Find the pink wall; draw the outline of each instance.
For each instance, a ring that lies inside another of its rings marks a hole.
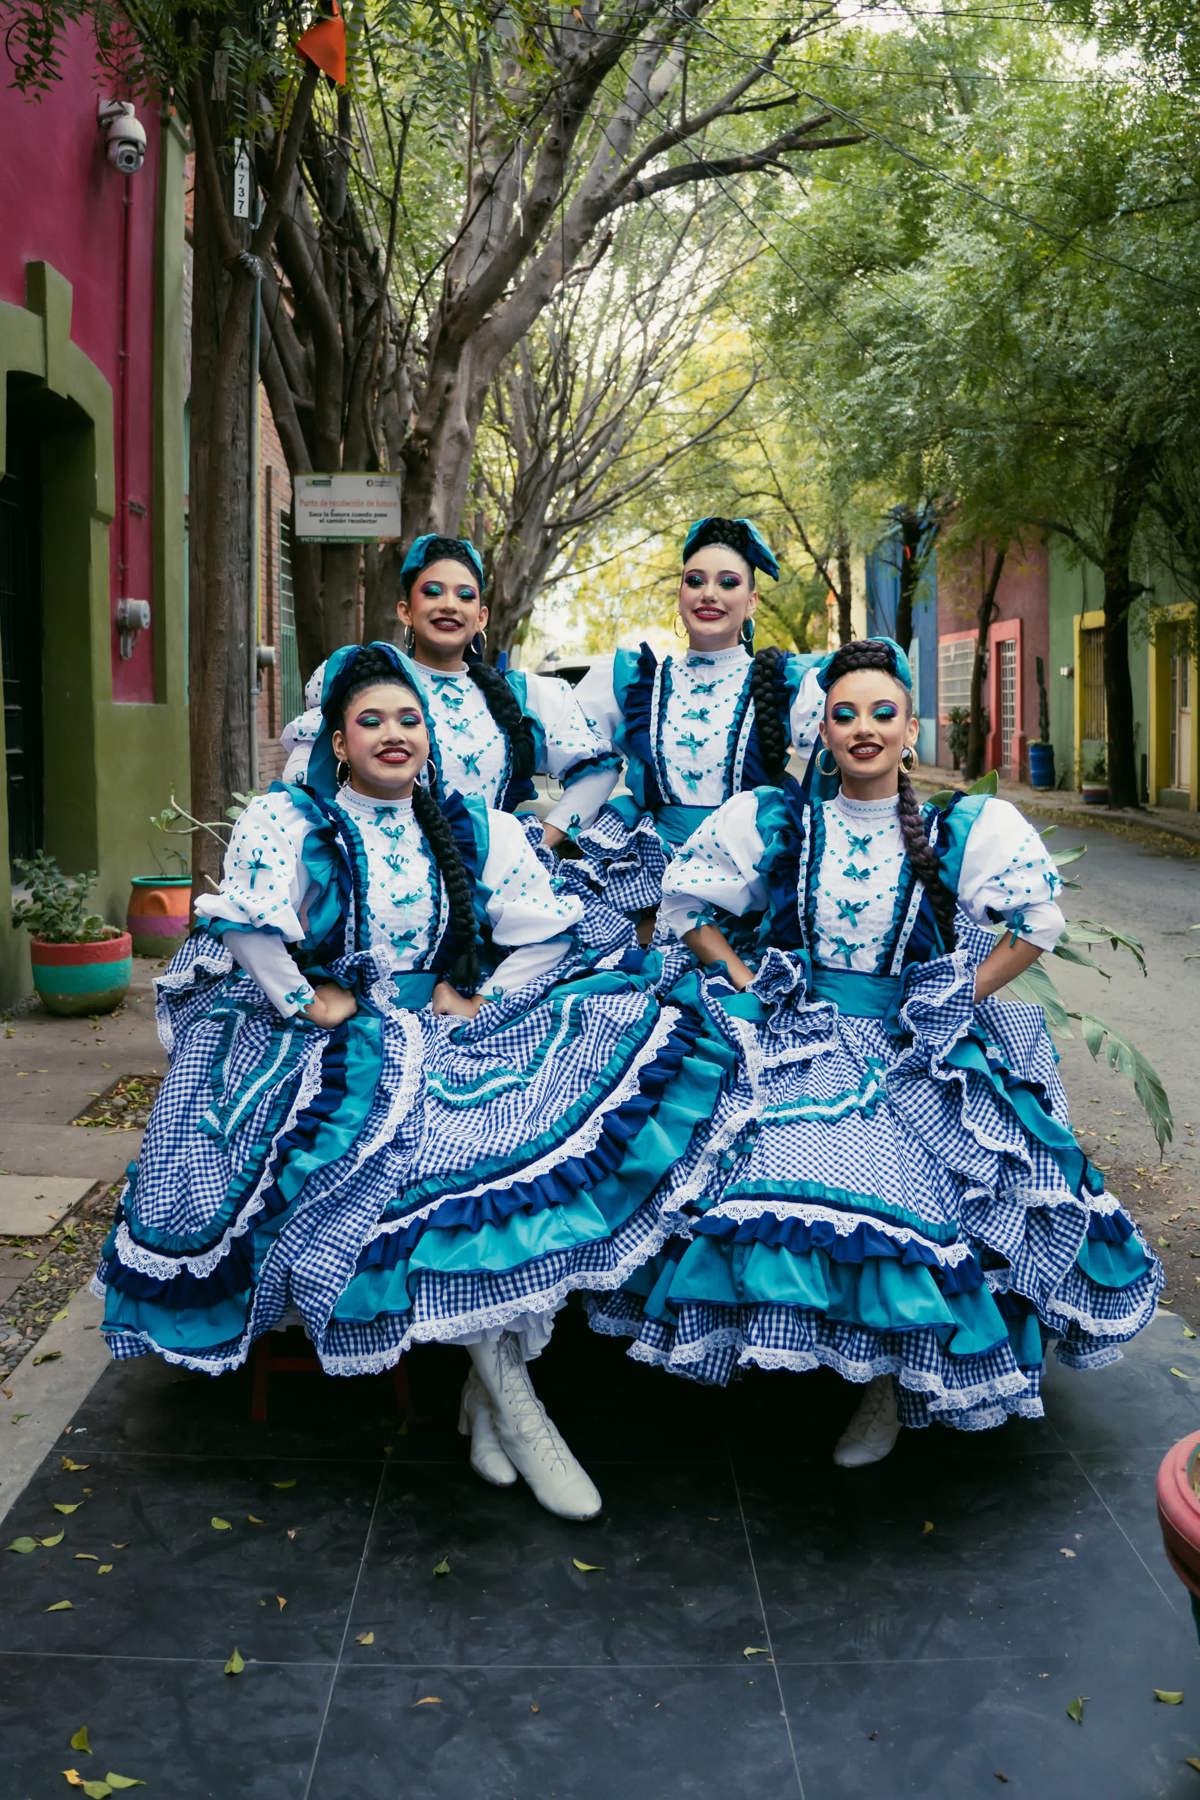
[[[1049,678],[1049,577],[1047,548],[1033,533],[1025,542],[1015,541],[1009,545],[997,595],[994,623],[1004,626],[1020,620],[1020,660],[1018,678],[1020,701],[1019,733],[1027,741],[1038,736],[1038,694],[1035,658],[1041,655]],[[993,546],[962,542],[950,528],[939,547],[937,636],[975,630],[979,602],[995,556]],[[945,727],[939,726],[939,762],[948,762]]]
[[[96,117],[98,96],[114,97],[103,75],[95,75],[91,39],[82,26],[68,32],[63,77],[38,101],[24,101],[8,86],[0,97],[0,300],[24,304],[26,263],[37,259],[52,264],[73,286],[72,338],[112,385],[117,514],[110,532],[110,607],[122,596],[153,601],[153,423],[154,279],[160,122],[154,106],[139,102],[137,114],[147,133],[147,156],[141,171],[127,179],[108,163]],[[140,633],[132,660],[119,659],[116,629],[111,632],[114,699],[147,702],[154,699],[152,631]],[[124,213],[127,194],[129,231],[126,402],[124,421],[121,415],[121,375]],[[120,567],[123,517],[127,565]]]

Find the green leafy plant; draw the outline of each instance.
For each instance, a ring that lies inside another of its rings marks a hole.
[[[12,910],[13,926],[25,926],[34,938],[51,943],[93,943],[121,936],[120,930],[87,909],[89,892],[97,877],[95,871],[68,876],[61,871],[55,859],[40,850],[32,858],[15,861],[14,868],[18,881],[28,887],[28,893],[16,901]]]
[[[253,797],[253,793],[234,792],[232,804],[226,810],[223,819],[205,821],[197,818],[180,805],[172,794],[169,806],[150,819],[151,825],[165,834],[191,837],[200,831],[216,839],[224,849],[227,845],[234,825]],[[165,853],[177,860],[180,874],[188,872],[189,866],[188,860],[180,850],[170,845]]]
[[[947,715],[947,743],[954,767],[960,769],[965,759],[969,742],[970,722],[969,709],[962,707],[953,707]]]

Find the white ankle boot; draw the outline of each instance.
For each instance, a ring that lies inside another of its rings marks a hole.
[[[896,1387],[893,1377],[887,1375],[874,1378],[867,1385],[857,1408],[836,1446],[833,1455],[834,1464],[848,1468],[867,1466],[885,1459],[896,1443],[901,1427],[898,1417]]]
[[[461,1434],[470,1438],[470,1465],[483,1480],[498,1487],[514,1486],[518,1478],[517,1472],[501,1446],[490,1400],[473,1367],[463,1387],[457,1428]]]
[[[601,1496],[547,1415],[532,1386],[518,1340],[509,1333],[499,1338],[468,1347],[475,1369],[491,1403],[500,1447],[545,1509],[561,1517],[585,1520],[601,1511]]]

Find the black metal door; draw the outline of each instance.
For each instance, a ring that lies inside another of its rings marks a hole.
[[[8,472],[0,485],[0,662],[3,679],[4,733],[10,858],[30,856],[43,843],[43,802],[41,772],[42,611],[38,521],[39,479],[35,439],[16,407],[10,416]]]

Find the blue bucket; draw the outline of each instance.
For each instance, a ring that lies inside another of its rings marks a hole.
[[[1054,749],[1052,744],[1038,741],[1028,744],[1029,784],[1036,789],[1054,789],[1055,783]]]

